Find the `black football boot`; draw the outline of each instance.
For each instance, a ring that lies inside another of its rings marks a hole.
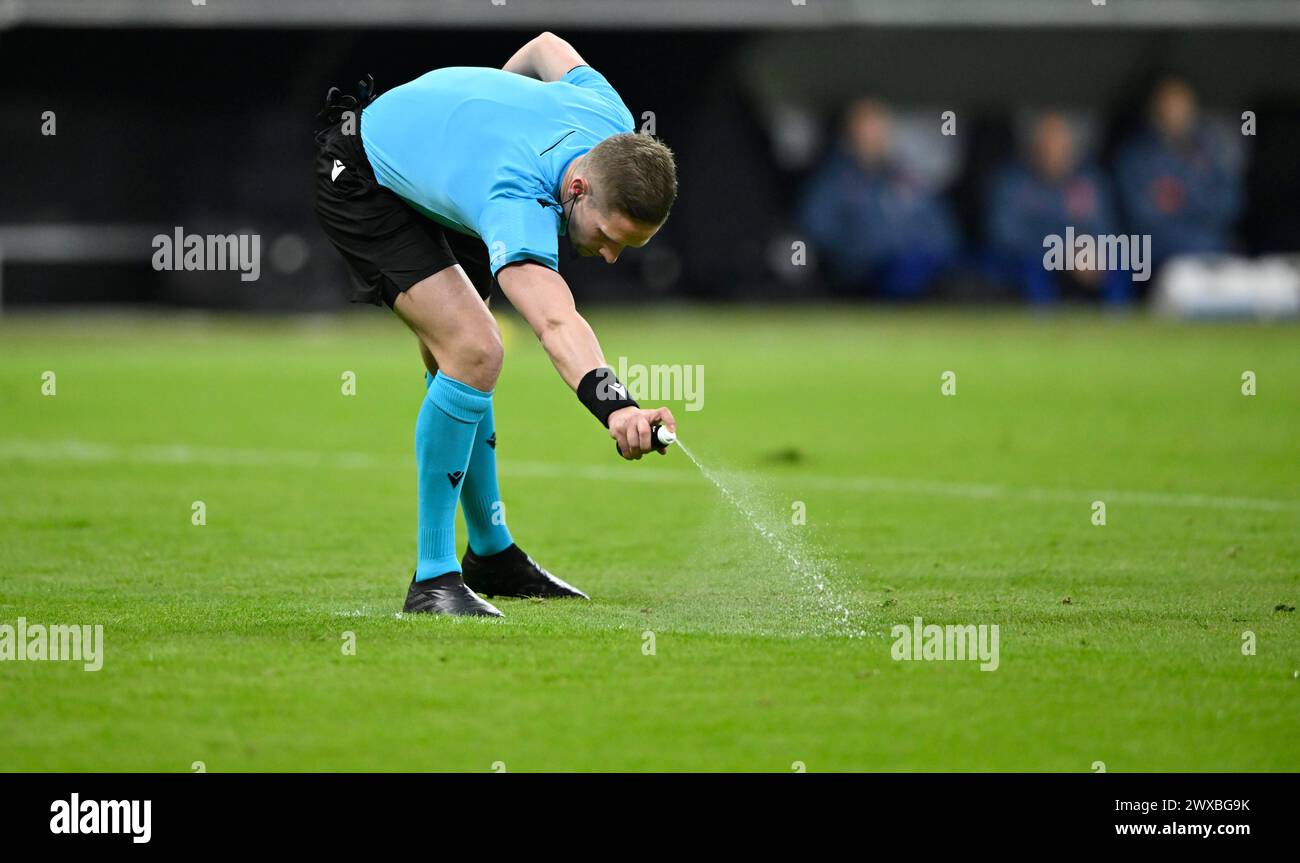
[[[589,598],[586,594],[547,572],[516,545],[512,545],[496,554],[481,557],[468,548],[462,561],[464,582],[473,590],[490,597],[557,598]]]
[[[471,616],[504,617],[500,611],[471,591],[460,573],[453,572],[423,581],[411,581],[403,612],[412,613],[426,613]]]

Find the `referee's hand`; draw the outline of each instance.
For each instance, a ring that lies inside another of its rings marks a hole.
[[[624,459],[635,460],[654,450],[662,454],[666,454],[666,449],[655,445],[651,435],[651,425],[657,422],[676,434],[675,420],[668,408],[646,409],[628,406],[609,415],[609,434],[616,441],[619,453]]]

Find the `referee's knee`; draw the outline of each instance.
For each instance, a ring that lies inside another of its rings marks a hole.
[[[499,331],[494,323],[491,327],[476,327],[472,333],[466,333],[464,338],[459,339],[443,353],[449,354],[446,361],[438,355],[439,366],[450,375],[475,388],[486,391],[494,389],[502,367],[504,352]]]

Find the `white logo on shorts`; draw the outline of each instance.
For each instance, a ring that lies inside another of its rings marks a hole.
[[[331,181],[335,181],[337,177],[345,168],[342,162],[336,159],[331,173]]]

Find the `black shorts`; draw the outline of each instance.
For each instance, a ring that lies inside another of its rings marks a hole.
[[[351,276],[350,301],[393,306],[397,295],[427,277],[459,263],[482,298],[487,300],[494,282],[486,246],[480,239],[450,230],[417,212],[393,192],[379,185],[364,150],[360,134],[361,111],[356,111],[355,133],[345,134],[341,117],[317,133],[315,210],[322,228],[346,261]]]

